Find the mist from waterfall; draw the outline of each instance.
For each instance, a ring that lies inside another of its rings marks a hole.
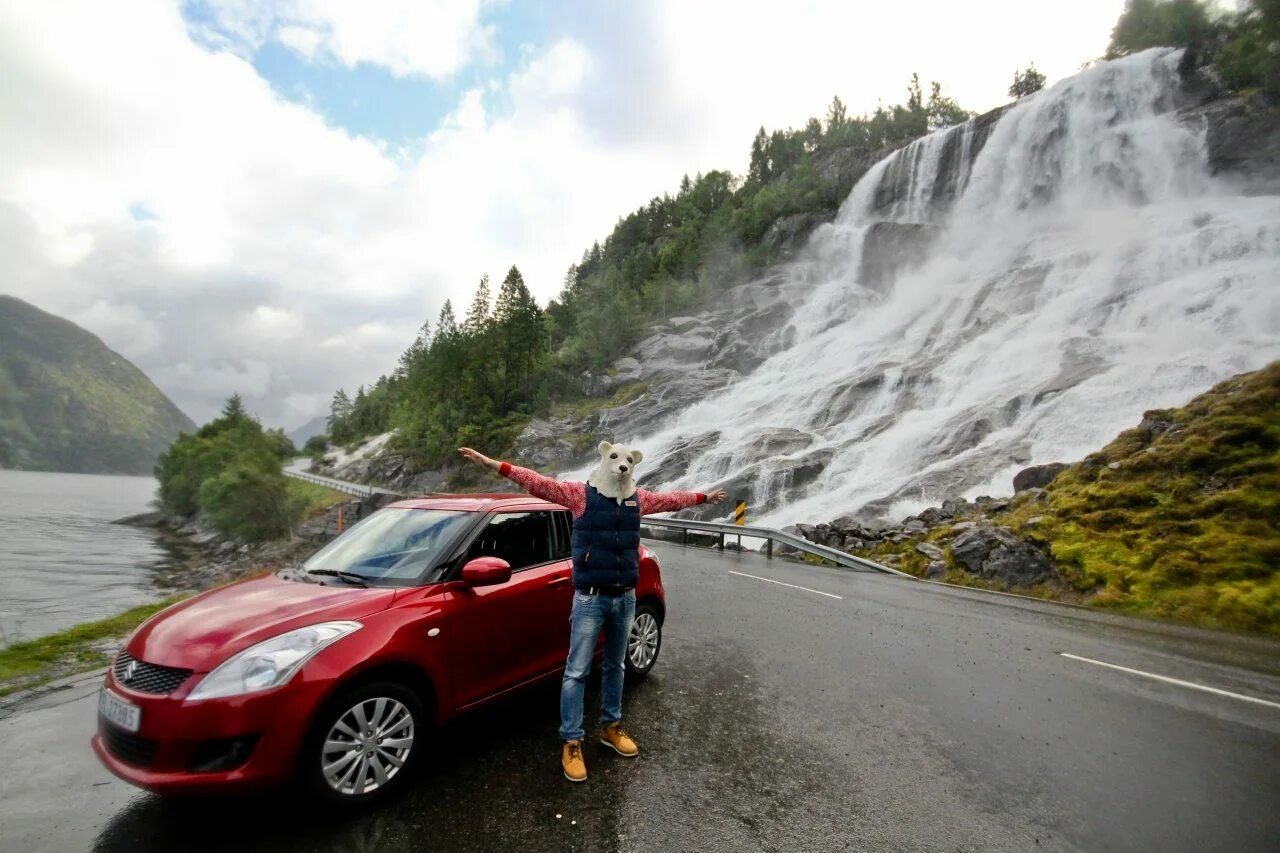
[[[794,343],[741,379],[686,410],[656,434],[622,438],[644,449],[652,466],[684,441],[720,432],[670,487],[706,487],[753,469],[752,503],[769,509],[758,523],[816,522],[847,512],[898,517],[951,496],[1010,493],[1012,473],[1029,464],[1077,460],[1137,423],[1147,408],[1180,405],[1221,379],[1280,358],[1280,197],[1249,195],[1208,175],[1203,127],[1177,119],[1178,51],[1155,50],[1096,66],[1013,105],[985,130],[974,121],[927,136],[883,159],[856,185],[834,222],[816,231],[802,257],[787,267],[788,285],[803,295],[792,320]],[[907,229],[930,238],[916,265],[879,284],[862,281],[864,244],[874,229]],[[806,436],[810,446],[762,460],[751,442],[777,429]],[[800,484],[789,479],[798,459],[829,459],[818,476]]]

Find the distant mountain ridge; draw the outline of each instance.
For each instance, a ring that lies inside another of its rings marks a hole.
[[[328,430],[328,416],[321,415],[288,432],[287,435],[299,449],[311,438],[318,435],[325,435]]]
[[[196,425],[133,364],[106,346],[100,339],[73,323],[13,297],[0,295],[0,467],[82,473],[151,474],[156,459],[183,430],[192,431]]]

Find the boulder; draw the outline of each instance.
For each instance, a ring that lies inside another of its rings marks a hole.
[[[933,543],[925,542],[920,542],[915,547],[918,552],[936,561],[943,559],[944,553],[942,549]]]
[[[1019,493],[1032,488],[1043,488],[1048,486],[1060,473],[1068,468],[1068,464],[1056,462],[1028,467],[1018,472],[1013,479],[1014,492]]]
[[[945,563],[938,560],[934,560],[927,565],[923,576],[928,579],[936,579],[945,576],[947,572],[947,567]]]
[[[967,530],[953,540],[951,550],[954,561],[971,573],[1015,586],[1029,585],[1047,577],[1051,571],[1051,565],[1045,554],[1033,545],[1020,539],[1008,528],[980,526]]]
[[[919,513],[917,518],[927,526],[931,528],[937,525],[943,520],[944,516],[942,510],[936,507],[929,507]]]

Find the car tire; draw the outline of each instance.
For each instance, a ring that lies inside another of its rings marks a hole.
[[[628,675],[635,678],[643,678],[652,670],[661,648],[662,638],[662,621],[660,613],[654,606],[647,604],[640,604],[636,608],[629,636],[625,661],[625,670]]]
[[[313,723],[300,757],[302,782],[312,794],[327,802],[348,806],[359,806],[387,797],[402,787],[411,776],[425,747],[428,720],[422,701],[414,691],[396,682],[385,681],[366,684],[344,692],[326,704]]]

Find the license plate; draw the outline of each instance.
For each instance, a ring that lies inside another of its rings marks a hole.
[[[99,706],[99,712],[102,717],[112,723],[130,732],[137,732],[140,726],[141,708],[125,701],[104,688],[100,693]]]

